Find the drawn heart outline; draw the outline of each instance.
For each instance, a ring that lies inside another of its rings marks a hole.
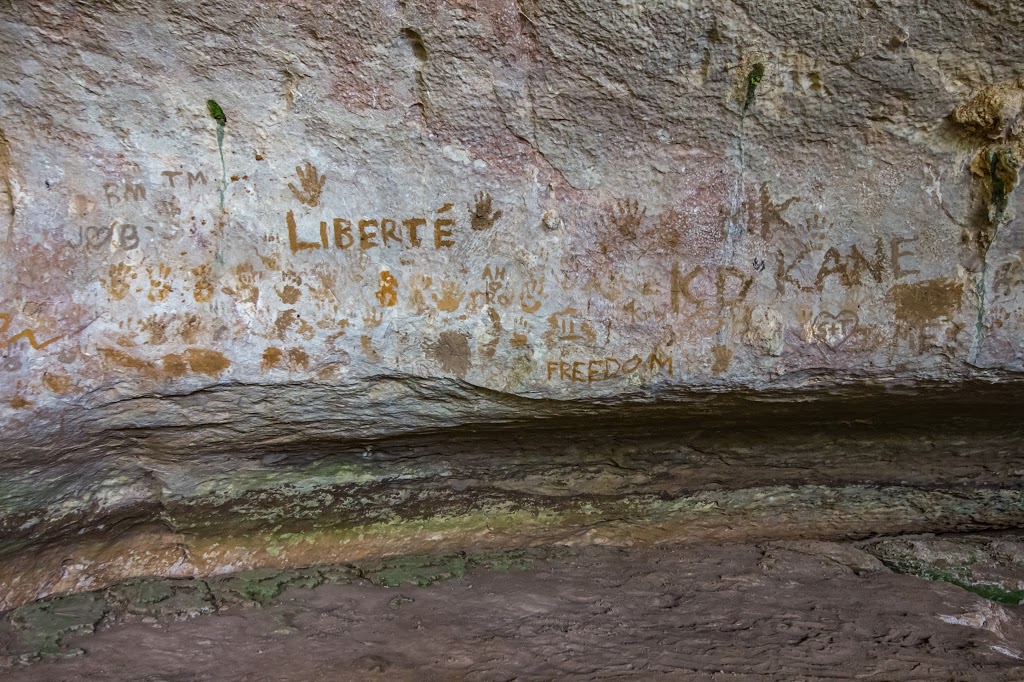
[[[822,311],[815,320],[813,328],[815,337],[817,339],[833,350],[839,348],[850,336],[859,324],[859,319],[855,312],[843,310],[837,315]]]

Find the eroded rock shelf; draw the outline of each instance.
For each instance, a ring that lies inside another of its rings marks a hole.
[[[811,2],[308,2],[23,1],[0,10],[0,611],[52,596],[103,590],[146,575],[198,581],[237,571],[343,565],[401,555],[561,546],[781,541],[855,541],[887,534],[1014,530],[1024,522],[1020,415],[1024,406],[1024,231],[1018,219],[1024,132],[1024,9],[1012,1],[843,2],[824,11]]]

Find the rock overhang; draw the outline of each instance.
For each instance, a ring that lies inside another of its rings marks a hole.
[[[622,518],[628,507],[603,507],[582,494],[570,507],[550,498],[578,488],[590,495],[657,495],[670,500],[731,480],[761,495],[744,475],[661,472],[669,483],[622,487],[630,476],[611,473],[607,489],[591,471],[606,455],[619,464],[694,457],[707,431],[800,451],[801,434],[824,452],[903,451],[891,434],[932,431],[943,453],[920,481],[933,486],[968,486],[972,475],[955,467],[957,448],[990,454],[1003,478],[985,478],[985,486],[1014,488],[1016,472],[1004,453],[1014,438],[1024,368],[1024,234],[1016,220],[1023,99],[1017,44],[999,38],[1020,16],[1008,5],[1001,16],[959,1],[838,7],[827,19],[807,3],[24,3],[0,14],[0,415],[5,425],[1,519],[11,548],[44,543],[54,554],[21,598],[60,579],[61,539],[84,529],[94,543],[74,581],[91,575],[111,531],[163,524],[156,570],[214,564],[182,559],[182,528],[196,529],[220,514],[231,521],[205,541],[225,543],[231,526],[264,532],[236,561],[272,562],[273,528],[302,505],[332,509],[322,519],[332,532],[404,519],[409,530],[379,529],[374,552],[414,545],[449,531],[425,527],[434,519],[461,518],[452,543],[490,541],[486,515],[521,519],[524,539],[562,537],[596,519]],[[788,486],[827,480],[834,456],[802,461],[813,474],[780,478]],[[888,469],[873,476],[890,483],[901,479]],[[647,507],[646,520],[676,513]]]

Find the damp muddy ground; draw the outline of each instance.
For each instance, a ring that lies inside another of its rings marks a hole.
[[[1005,534],[895,538],[859,543],[800,541],[737,545],[692,545],[639,549],[588,547],[406,558],[359,566],[252,572],[213,579],[135,581],[94,593],[39,602],[5,615],[0,637],[7,668],[0,673],[8,681],[123,680],[155,682],[295,680],[585,680],[610,678],[708,680],[1024,680],[1024,535]]]

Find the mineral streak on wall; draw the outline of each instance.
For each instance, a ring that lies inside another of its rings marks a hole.
[[[11,556],[44,537],[56,548],[63,533],[118,513],[152,521],[177,501],[222,503],[281,482],[274,466],[310,451],[382,452],[370,441],[501,422],[564,424],[607,408],[678,404],[697,396],[743,396],[793,402],[824,394],[888,395],[889,385],[926,405],[931,387],[1017,386],[1024,365],[1024,242],[1018,174],[1024,155],[1024,40],[1024,9],[1014,0],[842,1],[825,11],[808,0],[369,2],[19,0],[0,6],[0,417],[0,520]],[[104,550],[92,548],[70,564],[57,548],[32,588],[0,603],[76,586]],[[323,485],[354,485],[394,477],[401,467],[366,473],[356,461]],[[160,549],[151,570],[191,572],[189,552]],[[240,555],[202,570],[246,564]]]

